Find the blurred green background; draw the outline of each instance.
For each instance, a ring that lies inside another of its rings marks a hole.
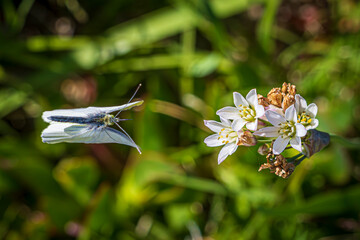
[[[272,87],[280,87],[284,81],[293,83],[309,103],[315,102],[319,108],[320,130],[351,138],[359,136],[360,108],[359,104],[360,80],[360,4],[354,0],[331,1],[321,0],[210,0],[157,0],[135,1],[127,0],[89,1],[67,0],[1,0],[0,20],[0,239],[207,239],[360,239],[360,169],[358,148],[332,142],[329,147],[303,162],[287,180],[265,171],[257,172],[259,166],[267,160],[256,153],[257,147],[241,148],[218,167],[217,156],[220,148],[207,148],[202,140],[211,133],[203,124],[204,119],[219,120],[215,113],[217,109],[232,104],[232,92],[237,91],[245,95],[252,87],[265,96]],[[115,144],[100,145],[66,144],[47,145],[41,142],[40,133],[48,125],[41,120],[42,111],[65,108],[120,105],[126,103],[139,83],[143,84],[136,98],[146,100],[143,106],[121,113],[121,118],[131,118],[122,125],[143,150],[142,156],[133,148]]]

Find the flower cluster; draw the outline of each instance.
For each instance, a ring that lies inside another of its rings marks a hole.
[[[233,92],[234,106],[225,107],[215,112],[220,118],[220,122],[209,120],[204,121],[205,125],[215,133],[204,140],[205,144],[210,147],[223,146],[218,156],[218,164],[224,161],[227,157],[235,152],[239,146],[254,146],[258,143],[263,142],[267,143],[259,148],[259,153],[263,155],[267,155],[267,163],[262,165],[258,171],[268,168],[277,175],[286,178],[293,172],[295,168],[304,158],[309,157],[323,148],[329,143],[329,135],[315,130],[319,123],[316,117],[318,109],[316,103],[307,104],[306,100],[298,94],[296,94],[296,87],[290,84],[284,83],[281,88],[274,88],[268,93],[266,97],[257,94],[256,89],[252,89],[244,98],[242,94]],[[285,149],[293,148],[301,153],[292,158],[287,159],[281,155]]]

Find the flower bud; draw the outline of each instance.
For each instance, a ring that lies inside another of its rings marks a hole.
[[[320,151],[328,145],[330,141],[330,135],[327,133],[323,132],[313,129],[307,131],[307,134],[303,142],[304,150],[303,154],[308,158],[309,158],[316,153]]]
[[[258,153],[261,155],[266,155],[270,152],[270,148],[268,144],[265,144],[261,146],[258,148]]]
[[[257,141],[255,137],[251,132],[247,130],[240,134],[238,143],[239,147],[240,145],[243,146],[252,146],[256,145]]]

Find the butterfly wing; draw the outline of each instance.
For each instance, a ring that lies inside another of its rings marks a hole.
[[[63,142],[81,142],[88,141],[92,136],[92,126],[90,125],[85,124],[63,123],[61,123],[55,122],[51,124],[42,132],[41,137],[43,142],[51,144]]]
[[[84,143],[114,143],[127,145],[135,148],[141,153],[139,146],[138,147],[132,139],[131,139],[125,134],[124,133],[112,128],[103,126],[101,127],[96,127],[92,130],[92,134],[90,139],[84,141]]]
[[[42,116],[43,120],[48,123],[53,122],[50,118],[51,117],[56,116],[77,117],[81,117],[86,118],[92,115],[103,113],[107,114],[115,111],[126,110],[133,108],[133,107],[141,105],[144,101],[137,101],[135,102],[134,102],[118,106],[108,107],[89,107],[85,108],[67,109],[62,109],[49,111],[45,111]]]
[[[103,113],[109,113],[117,111],[122,111],[130,109],[134,107],[142,105],[144,101],[142,100],[140,101],[138,101],[122,105],[118,106],[106,107],[90,107],[86,108],[88,111],[94,113],[92,114]]]
[[[127,145],[136,148],[141,154],[140,148],[127,136],[123,133],[115,129],[107,127],[90,124],[85,124],[63,123],[53,122],[41,133],[42,141],[45,143],[53,144],[62,142],[77,143],[99,144],[100,143],[115,143]]]
[[[46,122],[51,123],[54,121],[50,120],[50,117],[58,116],[75,117],[80,117],[87,118],[89,115],[89,111],[87,111],[87,108],[79,108],[75,109],[63,109],[48,111],[43,112],[42,117],[42,119]]]

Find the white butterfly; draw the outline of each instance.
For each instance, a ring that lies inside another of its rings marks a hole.
[[[119,106],[107,107],[92,107],[72,109],[64,109],[49,111],[45,111],[42,116],[44,121],[51,124],[41,133],[42,142],[51,144],[63,142],[76,143],[115,143],[122,144],[134,147],[141,153],[140,149],[138,146],[126,132],[118,123],[127,119],[116,118],[121,111],[130,109],[143,103],[143,100],[134,102]],[[114,124],[117,125],[123,132],[117,130],[109,127]],[[115,116],[109,113],[119,111]],[[133,97],[129,100],[131,101]]]

